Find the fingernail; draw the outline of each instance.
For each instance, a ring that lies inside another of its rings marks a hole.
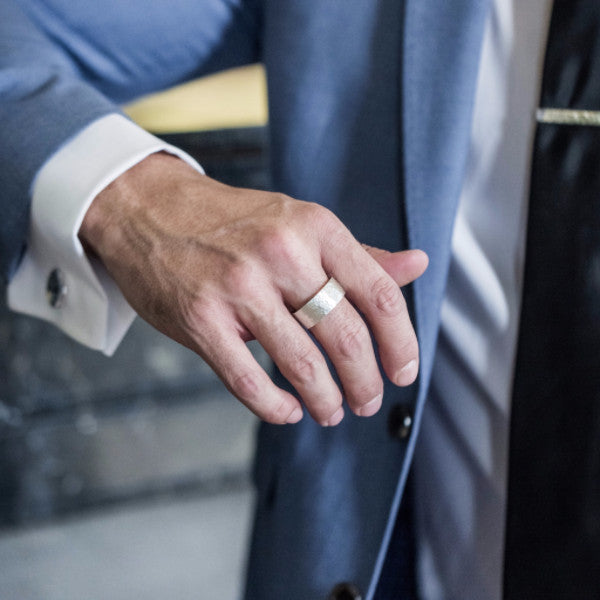
[[[342,407],[340,407],[334,414],[324,425],[330,427],[338,425],[342,420],[344,416],[344,411]]]
[[[382,402],[382,394],[379,394],[374,398],[366,404],[361,407],[357,409],[356,414],[363,417],[369,417],[377,413],[381,406]]]
[[[286,422],[288,424],[293,424],[299,422],[303,417],[303,411],[301,407],[296,407],[293,411],[288,418]]]
[[[405,386],[409,385],[415,381],[418,371],[418,364],[416,358],[407,363],[404,367],[397,372],[394,379],[396,384],[401,386]]]

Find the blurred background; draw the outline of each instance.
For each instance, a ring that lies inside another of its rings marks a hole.
[[[162,336],[138,318],[112,359],[85,349],[42,321],[11,314],[4,305],[0,306],[0,594],[2,600],[162,599],[233,600],[240,595],[253,498],[249,479],[257,420],[229,395],[211,371],[196,355]],[[126,107],[127,113],[139,124],[194,156],[211,176],[230,184],[268,190],[267,108],[264,71],[255,65],[193,82]],[[252,349],[265,365],[268,359],[258,346]]]

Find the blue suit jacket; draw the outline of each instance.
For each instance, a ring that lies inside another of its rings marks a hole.
[[[390,249],[418,246],[430,255],[430,268],[413,287],[413,305],[421,352],[421,376],[411,390],[386,389],[383,410],[370,420],[348,416],[338,428],[322,429],[308,419],[295,426],[261,428],[257,459],[258,507],[247,598],[304,600],[325,597],[336,581],[354,581],[370,599],[375,590],[410,463],[433,362],[441,303],[447,274],[452,226],[467,153],[474,89],[487,0],[144,0],[85,2],[66,0],[2,0],[0,7],[0,211],[0,264],[5,281],[14,272],[25,242],[31,181],[45,160],[91,120],[115,110],[114,104],[209,72],[259,60],[265,63],[268,76],[274,183],[280,191],[331,207],[361,241]],[[413,433],[403,442],[387,434],[386,419],[391,406],[401,401],[413,406]]]

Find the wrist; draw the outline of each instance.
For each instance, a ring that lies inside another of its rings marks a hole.
[[[161,196],[156,194],[157,188],[172,176],[183,173],[188,175],[201,176],[198,172],[177,156],[163,151],[151,154],[124,172],[97,194],[86,212],[79,230],[78,236],[86,251],[95,255],[102,259],[110,252],[118,253],[121,246],[119,241],[122,236],[122,226],[127,218],[133,218],[143,210],[148,210],[149,205]]]

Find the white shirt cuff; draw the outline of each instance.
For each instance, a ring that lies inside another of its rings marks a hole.
[[[101,118],[89,125],[51,157],[39,171],[33,187],[30,228],[26,253],[8,288],[8,304],[11,309],[52,322],[80,343],[109,355],[114,352],[134,319],[135,313],[100,262],[89,258],[85,253],[78,237],[78,232],[86,212],[96,195],[120,175],[152,153],[166,151],[181,158],[202,173],[202,168],[186,153],[161,141],[119,114],[113,114]],[[53,292],[48,291],[49,284],[54,284]]]

